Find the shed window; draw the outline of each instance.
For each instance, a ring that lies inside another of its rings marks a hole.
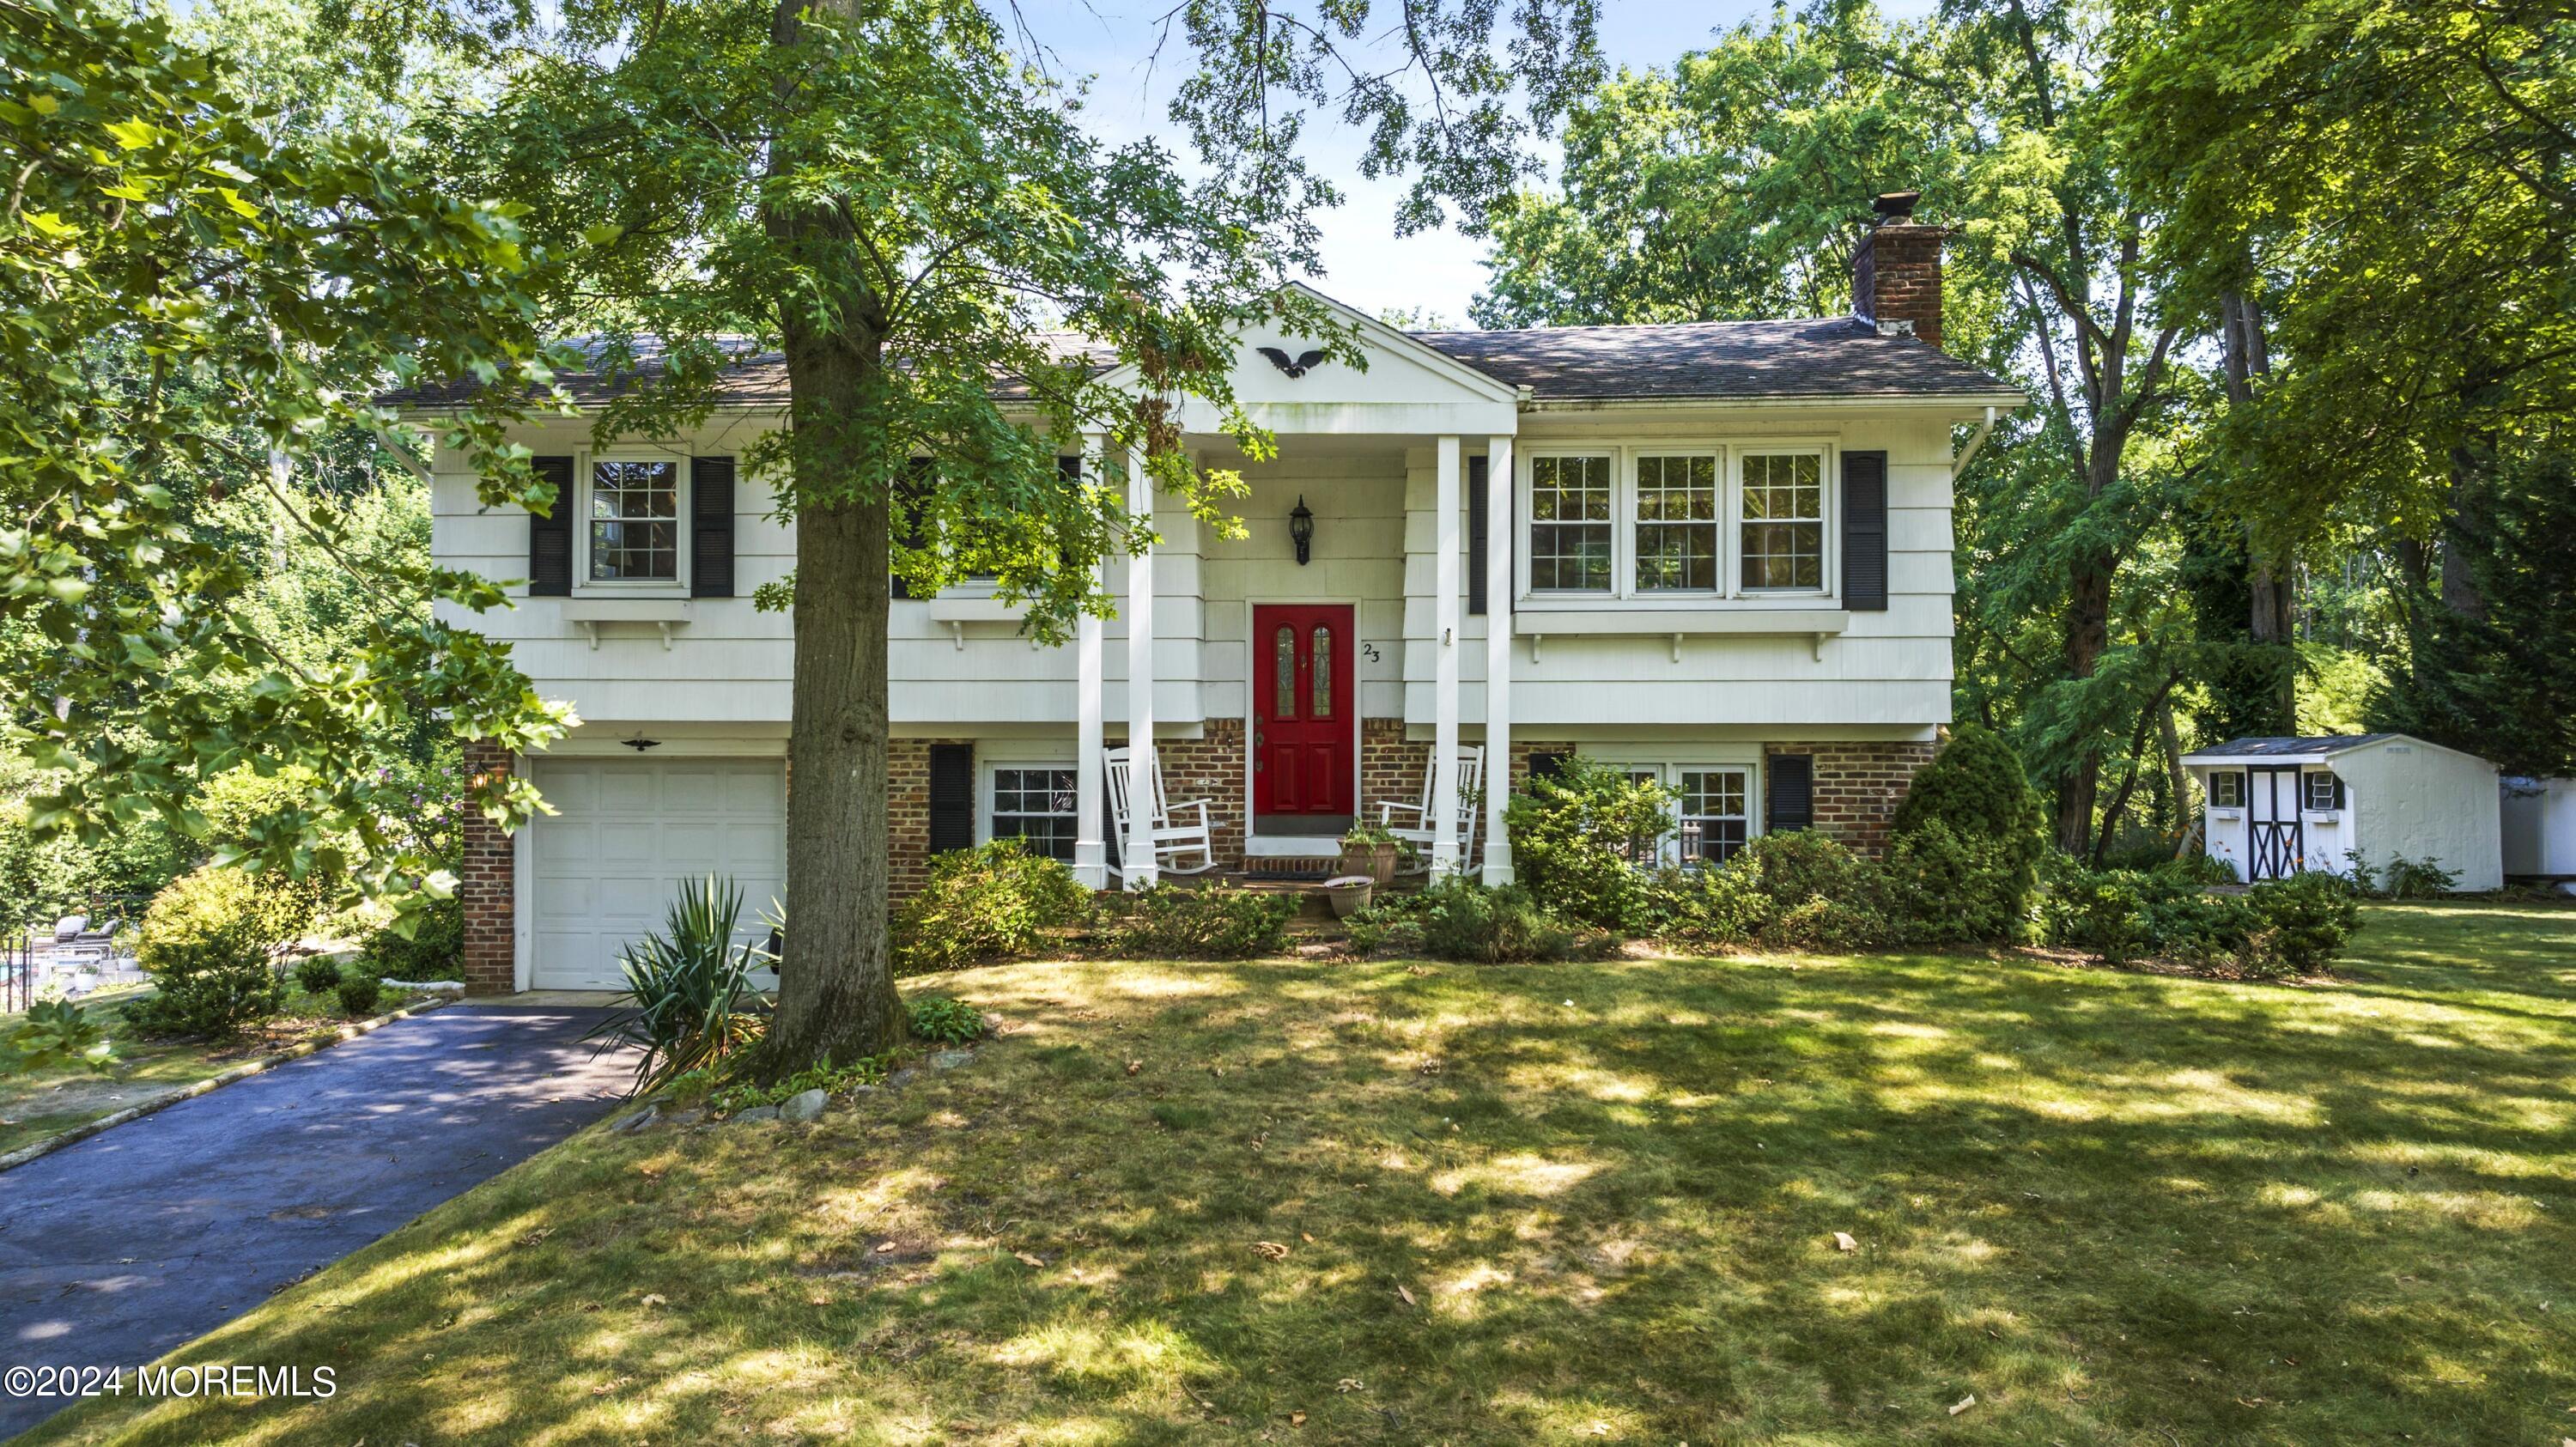
[[[2244,776],[2240,771],[2213,772],[2209,779],[2209,793],[2211,806],[2221,808],[2238,808],[2243,806]]]
[[[2331,812],[2342,807],[2342,791],[2340,777],[2329,771],[2312,771],[2303,775],[2305,795],[2303,808],[2310,812]]]

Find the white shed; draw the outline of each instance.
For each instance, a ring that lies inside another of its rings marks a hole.
[[[2503,868],[2507,876],[2576,879],[2576,779],[2543,779],[2508,777],[2502,781],[2500,806],[2503,838]]]
[[[2373,733],[2303,738],[2240,738],[2186,755],[2182,764],[2202,785],[2205,803],[2203,850],[2248,881],[2281,877],[2305,869],[2348,874],[2355,855],[2376,871],[2395,858],[2433,862],[2454,875],[2459,891],[2500,889],[2504,875],[2499,814],[2499,770],[2482,758],[2402,734]]]

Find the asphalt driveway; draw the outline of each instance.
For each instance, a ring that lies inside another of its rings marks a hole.
[[[578,1038],[607,1012],[594,1006],[456,1005],[406,1020],[116,1128],[0,1175],[0,1366],[140,1365],[236,1316],[311,1270],[336,1260],[610,1111],[627,1076],[616,1058],[595,1059]],[[69,1403],[0,1395],[0,1436],[23,1431]]]

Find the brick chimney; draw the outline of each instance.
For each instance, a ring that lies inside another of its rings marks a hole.
[[[1875,218],[1871,230],[1862,237],[1854,257],[1854,315],[1874,324],[1883,335],[1912,335],[1937,348],[1942,345],[1942,246],[1948,228],[1916,223],[1911,216],[1920,192],[1906,191],[1879,195],[1872,203]]]

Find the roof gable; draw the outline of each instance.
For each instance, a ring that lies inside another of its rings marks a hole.
[[[1247,325],[1239,332],[1237,353],[1229,378],[1235,399],[1246,407],[1369,404],[1517,403],[1516,386],[1298,282],[1290,285],[1323,305],[1354,333],[1368,361],[1365,370],[1320,356],[1320,337],[1286,330],[1274,318]],[[1133,362],[1114,367],[1100,379],[1110,386],[1131,389],[1141,385],[1138,369]]]

